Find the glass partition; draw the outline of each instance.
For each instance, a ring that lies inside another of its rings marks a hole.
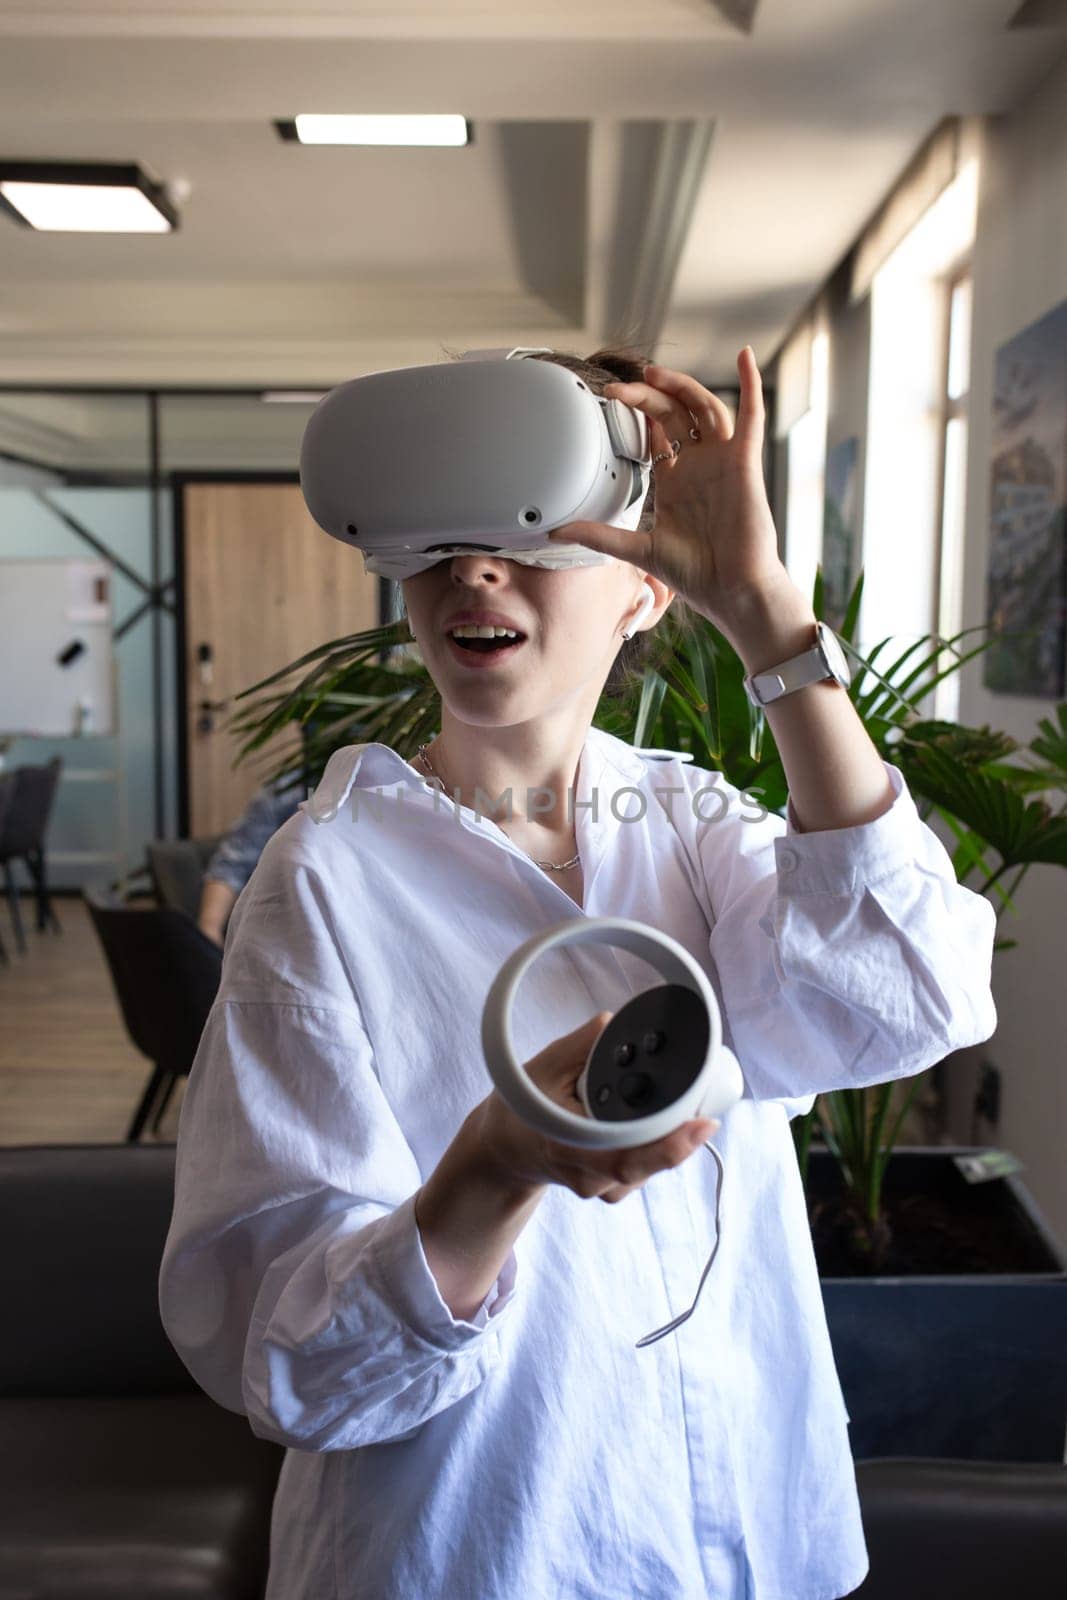
[[[167,500],[153,487],[151,398],[146,394],[0,392],[0,616],[9,619],[0,633],[0,672],[7,687],[0,698],[0,741],[5,769],[62,757],[62,775],[49,835],[49,874],[56,888],[116,881],[143,862],[145,841],[173,827],[176,759],[173,549]],[[89,609],[76,587],[80,581],[97,583],[106,578]],[[87,677],[86,657],[100,658]]]
[[[0,385],[0,685],[0,762],[6,769],[62,757],[63,774],[49,836],[49,878],[58,889],[119,882],[146,863],[146,842],[178,834],[180,781],[179,590],[176,571],[175,490],[184,480],[229,478],[255,483],[297,474],[302,433],[324,389],[299,392],[57,389]],[[96,584],[105,577],[107,624],[89,618],[70,585]],[[382,615],[399,613],[397,586],[382,586]],[[92,689],[86,687],[86,662],[95,661]]]

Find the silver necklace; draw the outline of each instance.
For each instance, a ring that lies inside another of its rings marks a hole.
[[[564,863],[555,863],[533,859],[535,865],[546,870],[559,871],[569,869],[579,864],[580,858],[580,853],[576,853],[572,859]],[[413,760],[421,759],[430,774],[437,779],[444,787],[445,781],[433,766],[427,754],[428,742],[419,747]]]

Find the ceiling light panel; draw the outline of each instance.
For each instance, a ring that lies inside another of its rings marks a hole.
[[[0,161],[0,204],[19,222],[38,231],[125,233],[168,233],[178,226],[178,215],[161,188],[137,166],[127,165]]]
[[[295,138],[303,144],[338,145],[463,147],[470,142],[470,128],[466,118],[460,115],[344,115],[304,113],[297,115],[290,125],[278,124],[283,136],[294,137],[287,129],[295,129]]]

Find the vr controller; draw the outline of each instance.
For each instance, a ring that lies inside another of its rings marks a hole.
[[[528,357],[552,352],[516,349],[504,359],[476,359],[373,374],[339,385],[318,404],[305,429],[300,462],[301,489],[312,517],[325,532],[361,551],[367,571],[393,579],[408,577],[453,554],[483,550],[529,564],[556,568],[604,563],[612,558],[579,545],[546,542],[546,533],[572,521],[597,521],[633,531],[640,520],[651,474],[649,432],[645,415],[620,402],[596,396],[583,379],[561,366]]]
[[[744,1081],[734,1053],[724,1045],[720,1008],[710,982],[690,954],[673,938],[636,921],[618,918],[575,918],[526,940],[504,963],[491,986],[482,1015],[482,1045],[493,1084],[519,1118],[555,1140],[587,1148],[607,1149],[630,1148],[664,1138],[684,1123],[698,1117],[719,1118],[743,1095]],[[635,995],[615,1013],[596,1038],[575,1088],[587,1116],[569,1111],[538,1088],[516,1057],[511,1029],[511,1011],[519,986],[533,963],[550,950],[581,943],[599,943],[625,949],[651,964],[667,982]]]
[[[506,960],[491,986],[482,1014],[482,1045],[493,1084],[519,1118],[554,1140],[586,1148],[609,1149],[631,1148],[661,1139],[694,1117],[719,1118],[743,1096],[744,1083],[737,1057],[722,1043],[722,1021],[717,999],[702,969],[676,940],[639,922],[618,918],[574,918],[529,939]],[[511,1010],[519,985],[535,961],[550,950],[577,943],[600,943],[626,949],[653,965],[667,982],[634,995],[611,1018],[595,1040],[575,1087],[587,1115],[572,1113],[539,1089],[517,1058],[511,1031]],[[648,1347],[676,1330],[692,1316],[719,1248],[723,1159],[712,1144],[706,1145],[718,1168],[715,1210],[715,1240],[690,1307],[635,1342],[638,1349]]]

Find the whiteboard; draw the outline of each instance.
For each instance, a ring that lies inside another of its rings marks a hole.
[[[114,727],[112,656],[112,567],[101,560],[42,559],[38,560],[0,560],[0,734],[60,737],[78,734],[111,734]],[[71,657],[65,666],[59,658],[67,652]]]

